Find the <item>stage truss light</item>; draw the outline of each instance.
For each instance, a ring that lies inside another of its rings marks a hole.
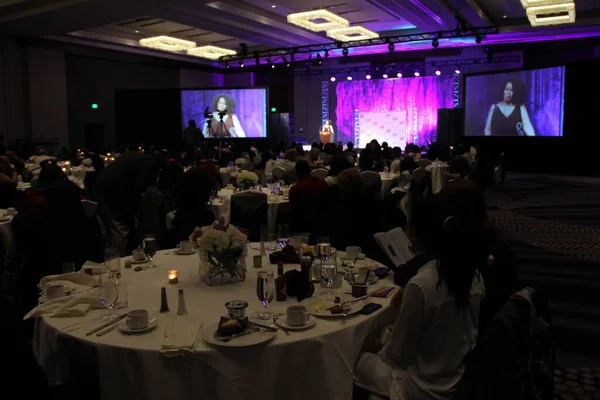
[[[434,48],[438,48],[439,44],[439,40],[437,38],[432,40],[432,45]]]
[[[167,51],[175,52],[184,51],[196,47],[196,43],[194,42],[180,39],[163,35],[159,36],[146,38],[139,40],[139,45],[145,47]]]
[[[460,74],[461,72],[460,68],[458,67],[460,66],[456,66],[454,72],[456,74]]]
[[[414,74],[415,77],[419,77],[420,75],[420,73],[418,69],[415,69]]]
[[[240,62],[240,68],[242,68],[242,70],[245,66],[244,62],[242,62],[244,61]]]
[[[533,7],[527,8],[526,13],[532,27],[541,26],[546,26],[573,23],[575,22],[575,3],[565,3],[563,4],[559,4]]]
[[[350,25],[349,21],[325,9],[316,10],[297,13],[287,15],[287,21],[292,24],[296,25],[308,30],[315,32],[327,31],[333,29],[347,27]]]
[[[441,72],[439,68],[436,68],[435,74],[436,76],[440,76],[441,74]]]
[[[391,44],[388,44],[388,49],[391,53],[392,52],[395,50],[395,47],[393,43],[389,43]]]
[[[218,60],[220,57],[228,55],[236,55],[237,53],[236,51],[219,47],[207,45],[207,46],[196,47],[191,49],[187,49],[187,54],[198,57],[205,58],[213,60]]]
[[[333,73],[330,77],[330,81],[333,82],[337,81],[336,80],[335,74],[334,76]]]
[[[365,77],[367,80],[370,80],[372,77],[371,73],[369,72],[368,71]]]
[[[356,41],[372,39],[379,38],[378,34],[365,28],[361,26],[353,26],[344,28],[332,29],[327,31],[327,36],[336,40],[344,42]]]
[[[322,58],[320,54],[321,53],[317,53],[317,57],[316,55],[318,65],[321,65],[322,63]]]
[[[349,74],[348,72],[347,80],[350,81],[353,79],[350,72]]]
[[[346,56],[344,57],[348,56],[349,52],[350,51],[346,48],[345,47],[342,51],[343,56]]]
[[[397,73],[397,77],[400,78],[402,78],[403,75],[401,71],[398,71]]]
[[[382,78],[387,79],[389,76],[387,72],[385,72],[382,74]]]

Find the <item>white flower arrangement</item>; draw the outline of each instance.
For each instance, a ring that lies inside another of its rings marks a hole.
[[[237,180],[238,184],[252,185],[256,185],[259,179],[256,173],[248,171],[243,171],[237,175]]]
[[[190,241],[198,247],[201,251],[219,252],[219,253],[229,249],[233,250],[238,249],[243,249],[248,242],[246,232],[242,229],[236,227],[232,225],[225,225],[222,219],[210,226],[206,226],[201,228],[196,228],[190,237]]]

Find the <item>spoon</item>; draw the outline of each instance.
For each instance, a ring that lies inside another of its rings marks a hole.
[[[277,325],[288,337],[290,334],[290,332],[284,328],[279,324],[277,322],[277,317],[274,317],[273,320],[274,324]]]

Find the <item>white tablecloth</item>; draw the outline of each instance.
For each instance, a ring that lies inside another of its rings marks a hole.
[[[256,269],[252,268],[251,256],[258,252],[250,249],[247,262],[248,268],[247,280],[243,283],[218,287],[208,287],[201,283],[198,274],[199,255],[181,256],[161,251],[154,258],[159,267],[136,272],[131,269],[123,269],[123,279],[128,285],[129,309],[145,308],[158,319],[158,328],[144,335],[125,335],[117,329],[103,336],[85,336],[85,332],[101,324],[99,317],[107,311],[95,310],[80,318],[39,318],[36,322],[34,349],[38,361],[47,373],[50,385],[68,382],[73,375],[87,371],[97,378],[103,399],[117,400],[190,399],[254,399],[259,400],[282,399],[347,400],[351,398],[353,366],[366,336],[378,327],[390,322],[389,299],[369,299],[383,305],[382,309],[368,316],[356,315],[343,319],[318,319],[315,327],[286,336],[280,331],[269,344],[243,348],[213,348],[200,339],[194,353],[187,357],[166,358],[158,352],[167,323],[186,324],[197,323],[212,324],[225,314],[224,302],[235,299],[248,301],[250,310],[256,310],[262,307],[256,296],[255,285]],[[177,290],[183,288],[189,313],[185,316],[177,316]],[[160,302],[160,289],[163,285],[167,290],[171,313],[158,313]],[[270,307],[275,312],[285,312],[285,308],[298,303],[292,298],[284,302],[273,302]],[[167,281],[167,269],[179,268],[179,284],[170,285]],[[372,288],[391,285],[390,279],[375,283]],[[275,271],[276,267],[266,262],[261,270]],[[348,292],[349,288],[344,281],[344,286],[334,293]],[[317,287],[315,296],[323,293],[323,289]],[[298,266],[285,266],[287,270]]]
[[[277,217],[281,207],[289,207],[289,201],[288,197],[278,196],[276,202],[268,198],[267,221],[268,236],[267,240],[271,241],[276,238],[277,230]],[[212,204],[213,210],[217,219],[223,217],[226,223],[230,223],[231,211],[231,197],[234,192],[232,189],[223,188],[218,193],[219,199],[215,199]],[[269,195],[272,189],[263,188],[263,193]],[[286,211],[282,209],[281,212]]]

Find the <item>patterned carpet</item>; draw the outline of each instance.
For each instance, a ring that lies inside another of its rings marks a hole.
[[[519,278],[523,285],[535,285],[547,291],[550,295],[554,329],[558,347],[556,393],[556,399],[600,399],[600,341],[600,178],[588,178],[535,174],[513,174],[508,176],[505,184],[495,186],[486,193],[490,218],[496,225],[500,238],[509,242],[517,260]]]

